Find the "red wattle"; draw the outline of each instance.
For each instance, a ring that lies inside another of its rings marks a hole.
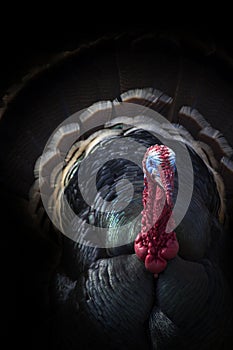
[[[134,244],[134,248],[135,252],[139,259],[143,260],[144,261],[146,257],[148,249],[146,246],[140,244],[140,242],[138,243],[135,242]]]
[[[170,239],[166,244],[166,247],[162,248],[160,252],[161,257],[162,257],[169,260],[170,259],[174,258],[177,254],[179,250],[179,245],[177,240]]]
[[[156,275],[157,274],[161,272],[166,268],[167,264],[166,260],[165,260],[161,257],[155,257],[150,254],[149,253],[146,257],[145,261],[145,265],[146,269],[147,269],[152,273]]]

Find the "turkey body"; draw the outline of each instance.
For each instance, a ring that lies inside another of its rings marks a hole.
[[[230,349],[232,320],[231,270],[228,259],[232,243],[229,234],[225,228],[220,213],[224,208],[221,189],[214,172],[209,169],[208,164],[222,175],[226,194],[226,217],[231,213],[231,147],[222,141],[222,137],[217,135],[220,145],[205,122],[220,130],[229,142],[231,141],[231,120],[228,116],[233,112],[231,97],[232,87],[208,69],[205,60],[201,62],[193,60],[172,42],[165,43],[151,37],[141,38],[124,38],[113,40],[104,40],[65,58],[54,68],[43,73],[20,92],[3,116],[1,123],[1,141],[8,150],[8,157],[3,162],[3,185],[10,188],[12,196],[27,204],[29,190],[34,181],[33,170],[36,160],[40,155],[50,134],[68,116],[99,101],[115,99],[146,106],[160,113],[178,128],[181,124],[191,135],[186,138],[188,151],[192,161],[194,178],[192,198],[186,214],[176,230],[180,248],[178,256],[170,261],[164,272],[156,280],[134,253],[133,240],[125,245],[105,248],[92,247],[59,235],[51,224],[45,234],[39,218],[36,229],[25,213],[23,225],[29,236],[33,232],[48,260],[45,264],[40,256],[38,270],[43,271],[39,276],[41,288],[40,298],[46,314],[46,323],[37,327],[49,335],[43,339],[49,348],[64,349],[90,349],[98,347],[113,349]],[[97,177],[97,188],[102,197],[110,201],[115,199],[115,184],[123,178],[130,181],[134,188],[134,196],[124,211],[117,216],[93,213],[83,200],[77,182],[79,167],[64,188],[67,199],[73,211],[87,221],[94,220],[95,224],[107,227],[115,225],[121,234],[122,224],[139,215],[142,209],[143,173],[139,166],[123,158],[109,161],[99,171]],[[99,128],[120,131],[115,138],[102,137],[101,142],[102,150],[117,138],[130,139],[138,143],[138,150],[161,142],[155,134],[139,125],[135,128],[124,130],[125,121],[112,126],[104,125]],[[212,151],[216,165],[212,164],[207,151],[198,154],[196,140],[204,141]],[[137,93],[150,86],[150,94],[161,91],[153,101],[139,98]],[[100,143],[90,148],[97,164],[101,161],[101,153],[97,152]],[[175,180],[174,202],[178,192],[178,177],[176,173]],[[9,126],[9,119],[13,125],[10,136],[5,137]],[[226,123],[219,125],[219,113],[226,118]],[[41,212],[42,204],[37,202],[36,215]],[[205,119],[200,117],[197,110],[205,115]],[[132,226],[132,238],[137,234]],[[127,152],[127,143],[121,154]],[[94,131],[82,138],[87,139]]]

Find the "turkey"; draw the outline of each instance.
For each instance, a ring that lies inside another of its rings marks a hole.
[[[65,56],[54,69],[34,80],[35,88],[23,89],[15,103],[3,115],[1,133],[5,145],[9,142],[4,133],[10,119],[16,122],[10,138],[16,139],[16,147],[11,149],[4,171],[6,179],[3,184],[14,183],[14,190],[21,199],[23,209],[20,213],[25,219],[28,232],[38,236],[40,242],[46,242],[48,249],[41,243],[42,251],[48,250],[49,263],[42,268],[48,271],[43,286],[44,307],[48,313],[45,327],[49,340],[48,349],[93,349],[99,347],[111,349],[230,349],[232,345],[232,287],[230,258],[232,242],[229,230],[230,224],[233,168],[232,163],[233,150],[226,139],[202,113],[204,102],[196,90],[189,93],[196,84],[201,91],[204,78],[194,79],[199,65],[172,46],[171,52],[152,37],[130,39],[130,48],[126,48],[126,39],[106,40],[87,50]],[[16,155],[28,160],[16,164],[21,176],[11,170],[12,160]],[[174,76],[174,67],[184,61],[178,77]],[[16,119],[16,111],[26,115],[23,120]],[[211,99],[206,92],[207,105],[213,108]],[[230,135],[230,131],[224,127],[224,136]],[[40,102],[47,113],[45,118]],[[83,76],[82,66],[87,67]],[[93,49],[96,55],[92,62]],[[31,101],[26,107],[24,101]]]

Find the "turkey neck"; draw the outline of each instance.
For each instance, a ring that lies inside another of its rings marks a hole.
[[[169,149],[165,146],[156,146],[158,145],[149,148],[144,158],[143,167],[145,175],[144,178],[143,203],[144,208],[142,212],[141,231],[138,235],[135,241],[135,252],[139,259],[144,261],[146,269],[153,273],[155,277],[167,267],[167,260],[174,258],[177,253],[179,248],[175,232],[171,230],[168,234],[165,230],[174,225],[174,220],[172,216],[173,203],[172,198],[172,193],[174,185],[174,171],[170,164]],[[159,171],[159,184],[156,180],[157,177],[150,173],[149,172],[146,167],[146,160],[149,152],[154,150],[158,151],[159,159],[161,159],[161,163],[155,171]],[[170,225],[167,228],[168,220]]]
[[[142,233],[150,232],[151,229],[156,232],[158,237],[165,232],[166,226],[168,221],[172,214],[172,200],[170,197],[170,193],[166,193],[164,189],[159,186],[155,181],[148,176],[144,180],[144,207],[142,219]]]

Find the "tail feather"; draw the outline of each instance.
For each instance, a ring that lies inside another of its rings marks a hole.
[[[197,138],[198,133],[204,128],[209,126],[209,124],[205,119],[197,110],[192,108],[192,107],[187,106],[183,106],[179,111],[178,122],[180,124],[189,131],[194,138]]]
[[[215,129],[210,126],[208,126],[201,130],[198,135],[198,139],[210,145],[218,161],[224,156],[228,156],[229,157],[233,155],[233,150],[230,146],[227,141],[224,137],[219,131]]]
[[[120,95],[120,101],[129,103],[133,103],[141,105],[152,109],[156,111],[165,111],[165,109],[169,109],[171,105],[173,99],[159,90],[151,88],[143,88],[141,89],[133,89],[125,92]]]

